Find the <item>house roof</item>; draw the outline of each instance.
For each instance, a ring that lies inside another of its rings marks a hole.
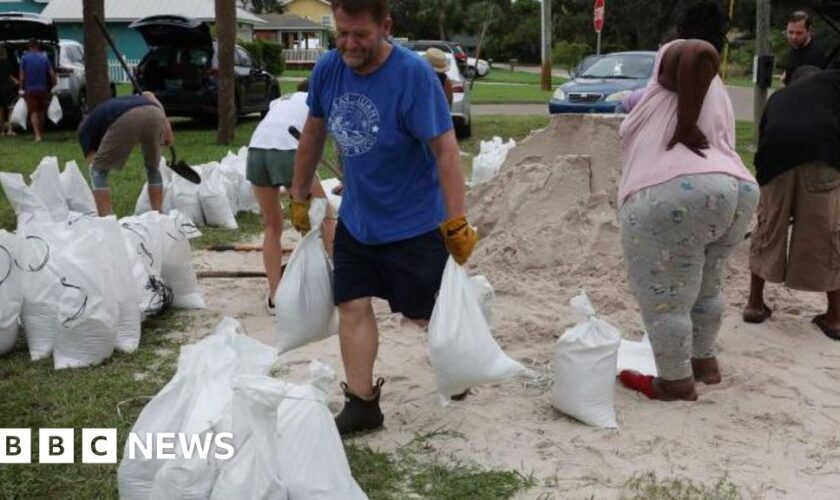
[[[215,21],[215,5],[213,0],[108,0],[104,0],[106,21],[113,22],[130,22],[151,15],[181,15],[191,17],[201,21]],[[83,2],[79,0],[51,0],[41,14],[52,19],[56,22],[83,22]],[[237,21],[246,24],[264,24],[261,18],[241,8],[237,8]]]
[[[266,23],[255,28],[259,31],[289,31],[294,30],[317,31],[328,31],[330,28],[297,15],[288,13],[282,14],[262,14],[261,16]]]

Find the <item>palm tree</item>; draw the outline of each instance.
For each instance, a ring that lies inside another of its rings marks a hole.
[[[104,37],[96,23],[94,15],[98,16],[104,23],[105,17],[104,0],[83,0],[83,19],[84,41],[85,73],[86,88],[83,94],[86,100],[87,109],[82,108],[84,113],[111,97],[111,93],[108,72],[106,46]]]
[[[236,35],[236,7],[235,0],[215,0],[217,46],[218,48],[218,100],[217,104],[218,116],[217,144],[231,144],[234,139],[236,118],[234,68],[234,51]]]

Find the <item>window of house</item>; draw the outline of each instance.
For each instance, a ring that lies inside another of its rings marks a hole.
[[[325,26],[332,26],[332,17],[329,15],[325,15],[321,17],[321,24]]]

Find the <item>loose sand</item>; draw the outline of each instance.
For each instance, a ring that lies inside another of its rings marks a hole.
[[[619,169],[618,122],[614,117],[555,117],[547,129],[536,131],[513,150],[497,178],[469,193],[469,214],[483,237],[469,265],[471,272],[485,274],[496,289],[493,333],[507,353],[546,376],[529,384],[518,381],[479,389],[463,403],[438,406],[424,332],[402,325],[382,301],[375,304],[382,342],[375,373],[386,378],[382,400],[387,429],[360,439],[374,448],[394,450],[418,434],[445,427],[464,436],[434,439],[435,448],[487,466],[533,472],[540,485],[520,495],[530,499],[546,493],[558,498],[614,498],[630,477],[653,470],[659,478],[683,477],[711,485],[725,475],[747,496],[761,498],[836,498],[840,484],[840,343],[828,340],[809,321],[824,308],[824,297],[769,285],[768,296],[774,317],[763,325],[745,325],[739,318],[748,290],[747,245],[740,246],[728,263],[725,284],[728,307],[718,344],[724,380],[719,386],[700,386],[698,402],[659,403],[615,385],[615,403],[620,430],[602,430],[585,426],[552,410],[548,379],[555,339],[577,320],[567,302],[584,289],[602,316],[622,331],[625,338],[638,340],[644,332],[636,304],[626,284],[615,205],[615,186]],[[239,317],[253,337],[273,344],[274,321],[263,308],[264,283],[260,279],[216,280],[201,280],[209,310],[199,315],[209,320],[222,314]],[[308,361],[316,357],[342,372],[337,337],[282,355],[277,363],[282,376],[304,380]],[[196,252],[196,270],[261,270],[261,254]],[[330,403],[336,411],[342,402],[337,384]],[[203,320],[189,335],[196,337],[208,332]],[[283,237],[291,245],[299,237],[289,230]]]

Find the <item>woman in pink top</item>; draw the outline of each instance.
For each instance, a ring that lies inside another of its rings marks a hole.
[[[731,103],[726,90],[717,74],[728,22],[714,2],[704,1],[687,8],[677,26],[679,39],[662,46],[657,56],[655,79],[620,128],[623,158],[619,197],[622,244],[631,288],[641,308],[644,323],[653,347],[659,377],[624,371],[619,375],[623,384],[656,400],[696,400],[695,379],[708,384],[719,384],[721,377],[715,354],[715,342],[720,328],[724,304],[720,291],[725,260],[738,242],[743,239],[758,202],[760,190],[735,150],[735,125]]]

